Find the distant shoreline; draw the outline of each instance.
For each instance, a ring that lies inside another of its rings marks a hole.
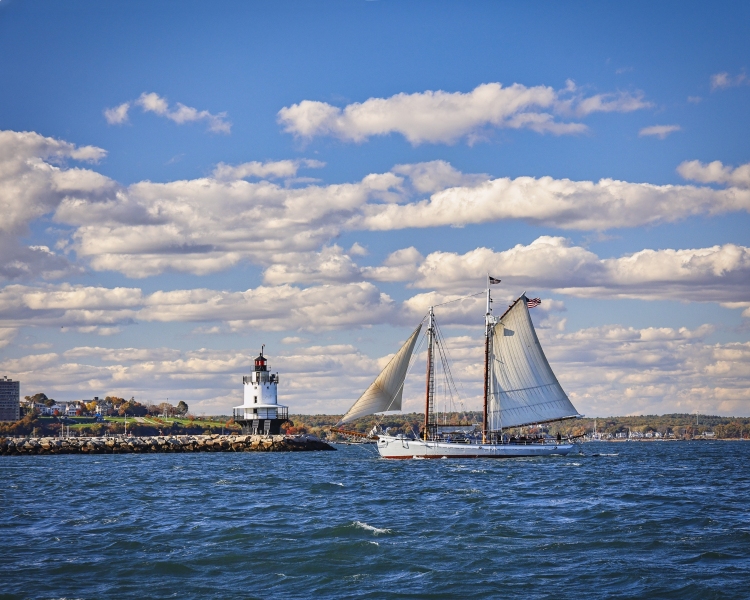
[[[696,437],[688,439],[678,438],[648,438],[616,439],[590,440],[581,440],[585,443],[596,443],[600,442],[605,443],[618,443],[631,442],[646,443],[669,442],[710,442],[714,441],[731,442],[746,442],[750,441],[748,438],[734,438],[730,437],[724,438],[710,438]]]
[[[659,415],[646,415],[597,418],[585,417],[546,424],[539,427],[539,431],[555,436],[578,438],[604,437],[600,441],[681,441],[693,439],[730,441],[750,438],[750,417],[732,417],[683,413]],[[57,437],[66,435],[91,437],[131,434],[138,436],[219,434],[239,433],[239,428],[229,415],[197,416],[160,418],[156,417],[108,416],[98,419],[85,415],[77,417],[27,417],[16,423],[0,422],[0,437],[52,436]],[[424,413],[396,413],[364,417],[352,423],[349,429],[365,434],[375,427],[395,433],[402,433],[408,436],[417,435],[424,423]],[[323,439],[345,439],[330,431],[342,417],[338,414],[291,414],[282,427],[282,432],[292,435],[311,434]],[[481,411],[439,413],[440,423],[476,426],[482,422]]]

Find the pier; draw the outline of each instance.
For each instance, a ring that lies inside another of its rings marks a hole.
[[[162,453],[217,452],[287,452],[336,450],[332,446],[312,435],[215,435],[145,436],[80,437],[65,438],[49,437],[16,439],[10,438],[0,438],[0,455],[96,454]]]

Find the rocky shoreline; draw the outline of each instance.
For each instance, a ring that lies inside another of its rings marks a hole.
[[[283,452],[336,450],[332,446],[311,435],[212,435],[147,436],[77,437],[67,438],[47,437],[22,439],[0,438],[0,455],[90,454],[164,453],[209,452]]]

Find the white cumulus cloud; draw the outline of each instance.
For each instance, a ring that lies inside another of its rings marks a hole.
[[[465,174],[456,169],[446,161],[440,160],[412,164],[403,164],[394,166],[392,170],[395,174],[406,176],[415,192],[419,194],[432,193],[453,187],[468,186],[473,186],[491,178],[485,174]]]
[[[0,222],[0,231],[11,233],[23,232],[31,221],[53,210],[65,197],[86,197],[112,191],[116,186],[110,179],[94,171],[78,168],[69,168],[65,165],[67,160],[97,162],[106,156],[106,150],[92,146],[77,147],[73,144],[30,132],[0,131],[0,211],[2,215]]]
[[[639,134],[640,137],[645,137],[650,136],[657,137],[662,140],[672,133],[679,131],[682,129],[679,125],[654,125],[640,129]]]
[[[403,281],[414,287],[447,291],[480,289],[488,271],[503,280],[503,289],[546,289],[578,297],[667,299],[713,302],[739,302],[747,299],[747,283],[750,279],[750,248],[731,244],[695,249],[681,249],[643,250],[617,258],[601,258],[586,248],[572,245],[566,238],[543,236],[528,245],[518,245],[499,253],[487,248],[478,248],[463,254],[448,252],[434,252],[423,258],[412,247],[395,252],[385,262],[384,266],[363,270],[370,278],[388,281]]]
[[[486,128],[530,129],[539,133],[572,134],[584,132],[587,128],[583,123],[559,121],[558,116],[582,117],[595,112],[627,112],[648,107],[641,94],[624,92],[583,97],[571,81],[562,91],[546,86],[528,87],[518,83],[505,87],[499,83],[481,84],[469,93],[437,91],[428,91],[410,94],[402,93],[386,98],[373,98],[341,108],[319,101],[305,100],[279,110],[278,119],[285,131],[300,137],[332,136],[346,141],[361,142],[372,136],[400,133],[412,144],[431,143],[452,143],[466,136],[470,142],[482,136]]]
[[[295,177],[299,168],[321,168],[326,165],[321,161],[306,159],[288,160],[262,162],[256,161],[247,162],[235,166],[219,163],[213,171],[213,177],[218,180],[236,180],[250,178],[270,179]]]
[[[264,282],[273,285],[292,283],[344,282],[360,279],[360,269],[348,254],[344,253],[341,247],[334,245],[329,247],[325,247],[319,252],[280,254],[275,255],[273,264],[264,271]]]
[[[131,106],[130,102],[126,102],[117,106],[110,108],[104,110],[104,115],[108,124],[122,124],[128,121],[128,113]]]
[[[55,215],[57,220],[77,227],[73,237],[73,245],[79,257],[88,258],[93,269],[120,271],[132,277],[145,277],[169,270],[204,274],[228,268],[245,259],[267,266],[278,255],[318,250],[330,239],[341,231],[343,222],[351,218],[371,198],[380,198],[403,180],[393,173],[368,175],[361,182],[289,189],[267,181],[253,182],[242,180],[221,181],[211,178],[160,184],[148,182],[136,183],[107,202],[92,203],[75,199],[62,204]]]
[[[26,233],[31,222],[55,210],[65,198],[87,199],[94,202],[114,192],[118,187],[116,183],[93,170],[67,166],[70,161],[94,163],[106,157],[106,150],[92,146],[79,146],[32,132],[0,131],[0,241],[0,278],[7,279],[29,278],[40,275],[46,278],[55,278],[77,270],[67,259],[43,245],[26,246],[18,238]]]
[[[156,292],[147,297],[137,316],[139,320],[158,322],[200,322],[221,321],[227,323],[230,329],[235,331],[258,329],[269,331],[321,331],[345,328],[359,328],[367,325],[398,321],[397,305],[388,295],[381,292],[371,283],[361,282],[357,283],[323,285],[304,288],[289,285],[263,286],[242,292],[230,292],[202,289]]]
[[[454,187],[434,193],[427,199],[401,204],[367,204],[348,226],[353,229],[386,230],[465,225],[512,219],[520,219],[535,224],[567,229],[600,230],[674,222],[696,214],[716,214],[739,210],[750,211],[750,191],[742,189],[715,190],[692,186],[659,185],[604,179],[597,182],[539,177],[489,179],[475,185]]]
[[[38,286],[8,285],[0,289],[0,329],[15,329],[21,326],[74,328],[83,333],[113,334],[118,332],[112,327],[146,322],[219,323],[228,331],[262,330],[267,331],[322,331],[399,322],[397,303],[370,282],[353,282],[303,287],[288,285],[270,286],[266,285],[240,292],[199,288],[161,291],[145,294],[138,288],[111,288],[65,284]]]
[[[125,102],[114,107],[105,109],[104,114],[106,121],[110,124],[122,124],[127,122],[130,109],[134,106],[140,107],[143,112],[150,112],[170,120],[177,124],[181,124],[202,121],[207,123],[210,132],[230,134],[231,130],[231,124],[226,118],[226,112],[213,114],[206,110],[199,110],[178,102],[171,109],[167,99],[153,92],[143,92],[136,100]]]
[[[715,161],[705,164],[697,160],[682,162],[677,168],[678,173],[685,179],[705,183],[711,183],[734,186],[741,188],[750,188],[750,163],[743,164],[735,168],[723,165],[722,161]]]

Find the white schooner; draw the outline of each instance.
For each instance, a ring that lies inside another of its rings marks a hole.
[[[377,438],[377,447],[381,457],[391,459],[509,457],[526,457],[569,454],[576,444],[547,436],[511,436],[506,432],[510,429],[581,417],[560,385],[542,349],[529,314],[529,306],[535,306],[541,301],[527,298],[524,292],[499,318],[492,315],[491,284],[500,281],[488,276],[486,294],[483,422],[480,431],[447,434],[436,418],[435,393],[435,351],[442,338],[437,328],[433,306],[428,310],[426,332],[427,354],[424,426],[419,434],[412,437],[403,434],[393,435],[373,430],[368,437]],[[416,344],[425,319],[423,320],[378,376],[336,425],[335,431],[350,433],[340,427],[357,419],[372,414],[401,410],[404,383]],[[445,362],[445,354],[438,348],[441,362]]]

